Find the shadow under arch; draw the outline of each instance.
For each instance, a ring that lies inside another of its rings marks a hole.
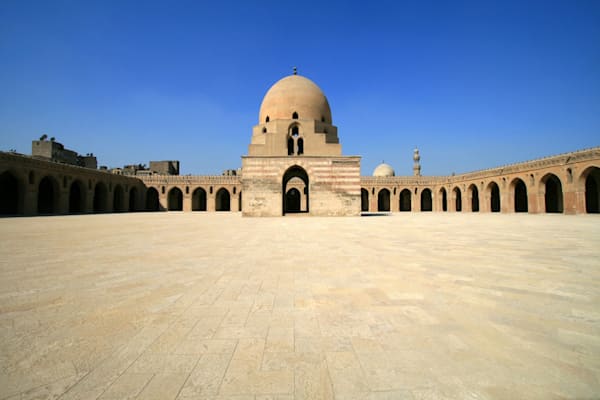
[[[552,173],[548,173],[542,177],[540,187],[543,191],[544,197],[545,213],[564,213],[563,193],[562,184],[560,178],[556,175]]]
[[[10,171],[5,171],[0,174],[0,215],[8,216],[9,215],[22,215],[24,207],[24,193],[25,191],[24,184],[17,174]]]
[[[82,213],[87,211],[86,208],[87,192],[84,183],[79,179],[72,182],[69,191],[69,213],[75,214],[76,213]]]
[[[585,213],[600,213],[600,168],[596,166],[590,166],[583,171],[579,180],[579,186],[585,193]]]
[[[309,178],[308,174],[305,169],[297,165],[295,165],[285,170],[287,171],[283,174],[282,185],[282,215],[285,215],[287,213],[298,213],[297,209],[291,200],[292,199],[288,199],[287,192],[287,186],[289,181],[293,178],[299,178],[304,183],[304,187],[303,191],[306,198],[306,213],[310,212],[309,211]]]

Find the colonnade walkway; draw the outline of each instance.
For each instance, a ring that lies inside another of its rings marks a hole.
[[[424,213],[384,216],[336,218],[242,218],[239,213],[126,213],[0,219],[0,398],[117,399],[409,399],[442,398],[513,399],[596,398],[600,390],[600,217],[595,215]]]

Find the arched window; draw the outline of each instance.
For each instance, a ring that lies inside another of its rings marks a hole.
[[[168,194],[167,205],[168,211],[183,211],[183,193],[179,188],[175,187],[171,189]]]
[[[158,191],[154,188],[153,189],[152,187],[147,190],[146,195],[146,210],[149,211],[159,211],[160,207],[159,199],[159,195]]]
[[[19,179],[13,173],[6,171],[0,174],[0,215],[14,215],[22,213],[23,207],[23,199],[24,189]]]
[[[389,212],[390,210],[390,192],[389,190],[384,188],[385,189],[380,190],[378,194],[378,210],[376,211],[382,211]]]
[[[515,212],[528,212],[528,204],[527,189],[524,181],[516,177],[511,184],[511,189],[514,194],[514,199],[513,203]]]
[[[134,187],[129,190],[129,202],[128,209],[131,213],[132,212],[137,210],[137,189]]]
[[[108,200],[107,190],[106,186],[101,182],[98,182],[96,185],[94,190],[93,207],[94,212],[103,212],[107,211],[107,198]]]
[[[303,138],[299,138],[297,141],[298,150],[297,153],[298,155],[302,155],[303,153]]]
[[[410,190],[407,189],[403,189],[400,193],[400,202],[399,207],[400,211],[411,211],[411,194]]]
[[[268,116],[267,115],[265,121],[266,123],[270,122],[270,117]]]
[[[59,188],[59,184],[54,178],[50,176],[45,176],[40,182],[38,189],[38,214],[50,214],[55,213],[58,205]]]
[[[291,167],[284,173],[282,183],[282,214],[286,216],[286,213],[309,212],[309,193],[308,195],[309,180],[307,172],[302,168],[296,165]],[[301,193],[305,193],[302,197]],[[289,182],[290,187],[287,186]]]
[[[194,191],[192,195],[192,211],[207,211],[207,198],[206,191],[202,188],[200,187],[195,190]]]
[[[432,197],[431,190],[427,188],[421,191],[421,211],[432,211]]]
[[[226,188],[220,188],[217,192],[215,200],[215,210],[218,211],[230,211],[230,195]]]
[[[120,212],[124,210],[124,196],[122,187],[118,184],[114,187],[113,194],[113,211],[116,212]]]
[[[369,193],[366,189],[362,188],[361,189],[361,211],[364,212],[368,212],[369,210]]]
[[[544,201],[545,199],[545,211],[548,213],[563,213],[563,198],[562,185],[560,179],[556,175],[552,174],[547,174],[541,181],[545,188]]]
[[[495,182],[491,182],[488,186],[488,193],[490,202],[489,204],[491,213],[492,212],[499,212],[501,211],[500,194],[499,187]]]
[[[297,125],[294,125],[291,130],[291,135],[294,136],[298,136],[299,134],[299,129]]]
[[[298,113],[296,112],[295,111],[292,115],[292,119],[298,119]]]
[[[288,155],[293,155],[294,153],[294,141],[292,137],[288,137],[287,146],[288,151]]]

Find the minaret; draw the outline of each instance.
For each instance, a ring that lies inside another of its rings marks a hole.
[[[414,176],[421,176],[421,172],[420,157],[418,148],[415,148],[413,155],[414,164],[413,167],[413,172]]]

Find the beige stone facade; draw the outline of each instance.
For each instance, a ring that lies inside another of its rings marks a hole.
[[[318,86],[308,79],[297,75],[291,75],[280,80],[269,89],[260,107],[258,124],[253,127],[247,155],[242,156],[242,169],[238,175],[220,176],[185,176],[175,175],[121,176],[102,171],[63,164],[10,153],[0,153],[0,215],[27,215],[138,211],[226,211],[241,212],[245,216],[280,216],[292,213],[326,216],[347,216],[373,212],[522,212],[537,213],[552,212],[570,214],[598,213],[600,209],[600,147],[469,173],[449,176],[421,176],[420,157],[416,149],[413,158],[413,176],[396,176],[392,167],[386,164],[380,165],[372,176],[360,176],[360,156],[342,156],[342,148],[327,99]]]

